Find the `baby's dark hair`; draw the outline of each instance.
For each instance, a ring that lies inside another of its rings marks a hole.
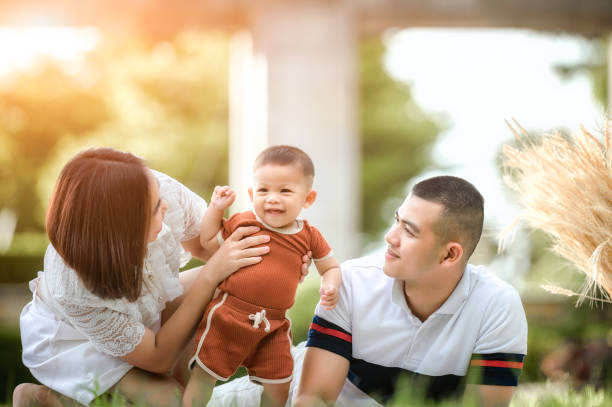
[[[312,161],[306,153],[300,149],[292,146],[284,145],[277,145],[275,146],[271,146],[262,151],[255,160],[253,168],[254,171],[263,166],[268,164],[285,166],[286,165],[296,165],[301,167],[304,176],[312,178],[314,177],[314,166]]]

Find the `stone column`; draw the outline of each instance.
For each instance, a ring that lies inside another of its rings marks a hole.
[[[359,247],[360,179],[360,145],[358,131],[358,64],[356,22],[351,9],[342,2],[328,1],[305,1],[283,2],[262,2],[253,10],[251,26],[255,53],[264,54],[267,62],[267,145],[286,144],[298,146],[310,155],[315,165],[314,187],[318,193],[317,201],[313,206],[303,212],[303,216],[320,229],[334,250],[337,259],[341,261],[357,255]]]
[[[230,42],[229,109],[229,152],[229,172],[230,184],[236,192],[236,201],[231,208],[232,212],[244,211],[251,207],[247,191],[252,179],[252,164],[258,152],[268,146],[267,71],[267,66],[265,56],[253,50],[253,39],[251,33],[247,31],[241,31],[233,35]]]

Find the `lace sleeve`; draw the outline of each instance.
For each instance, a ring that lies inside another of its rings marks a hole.
[[[206,202],[199,196],[183,185],[179,183],[180,187],[178,193],[178,197],[180,205],[184,213],[184,231],[183,240],[188,240],[200,235],[200,225],[206,209]]]
[[[170,222],[172,228],[182,229],[179,237],[181,241],[185,241],[194,238],[200,234],[200,224],[207,207],[206,201],[181,183],[165,174],[155,171],[154,173],[160,181],[160,192],[168,204],[168,211],[166,214],[166,221]]]
[[[140,343],[145,332],[145,328],[143,324],[127,314],[123,313],[103,307],[95,307],[70,303],[65,303],[61,305],[68,320],[76,329],[87,337],[99,351],[112,356],[119,357],[123,356],[133,351],[136,346]]]

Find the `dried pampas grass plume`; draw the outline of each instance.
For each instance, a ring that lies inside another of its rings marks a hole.
[[[502,151],[505,183],[517,193],[522,209],[520,220],[524,220],[529,226],[542,230],[553,239],[553,251],[572,263],[585,274],[586,280],[578,302],[588,299],[594,300],[600,290],[605,298],[601,301],[608,302],[612,296],[612,156],[610,134],[607,122],[602,142],[581,126],[581,131],[571,136],[562,135],[558,133],[545,135],[537,139],[528,135],[517,121],[513,119],[515,127],[505,121],[519,142],[517,147],[506,145]]]

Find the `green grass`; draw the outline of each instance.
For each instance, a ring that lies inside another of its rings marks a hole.
[[[549,383],[539,370],[539,363],[542,357],[551,350],[562,344],[569,338],[580,338],[584,339],[605,337],[612,334],[604,311],[593,312],[588,309],[575,309],[570,306],[564,317],[549,321],[529,320],[529,353],[525,361],[525,368],[520,378],[520,384],[510,407],[583,407],[595,407],[612,406],[612,390],[594,390],[591,386],[577,390],[565,385]],[[10,406],[10,394],[15,383],[26,381],[33,381],[28,372],[20,363],[21,351],[18,333],[0,332],[0,353],[4,375],[0,374],[0,393],[4,390],[4,397],[0,399],[0,406]],[[319,281],[315,272],[299,287],[294,306],[288,313],[292,321],[293,338],[296,344],[306,339],[308,330],[318,298]],[[122,407],[127,405],[126,400],[116,394],[97,398],[92,405],[99,407]],[[399,392],[389,406],[430,406],[434,404],[412,399],[410,394]],[[437,405],[444,406],[456,406],[458,402],[449,402]],[[242,376],[245,372],[242,368],[234,377]]]
[[[519,386],[510,407],[605,407],[612,406],[612,390],[594,390],[591,386],[579,390],[571,389],[566,386],[552,383],[543,383],[543,384]],[[417,406],[422,407],[436,406],[443,407],[453,407],[457,406],[470,407],[470,403],[446,402],[435,404],[412,399],[409,394],[399,394],[394,400],[387,404],[388,406],[401,407]],[[97,407],[124,407],[128,405],[126,400],[118,394],[113,394],[106,397],[98,397],[91,405]],[[11,406],[10,402],[6,404],[0,404],[0,407]],[[142,404],[129,404],[139,406],[145,406]]]
[[[612,391],[608,390],[596,390],[591,387],[586,387],[580,390],[572,389],[562,384],[548,383],[530,384],[519,386],[509,407],[607,407],[612,406]],[[457,406],[468,407],[476,406],[477,404],[466,402],[450,401],[442,402],[437,404],[413,398],[408,394],[398,394],[387,406],[400,407],[418,406],[421,407],[453,407]]]
[[[548,382],[541,385],[526,385],[518,388],[512,403],[510,407],[605,407],[612,406],[612,392],[610,389],[602,390],[596,390],[589,386],[579,390],[572,389],[562,384],[555,384]]]

